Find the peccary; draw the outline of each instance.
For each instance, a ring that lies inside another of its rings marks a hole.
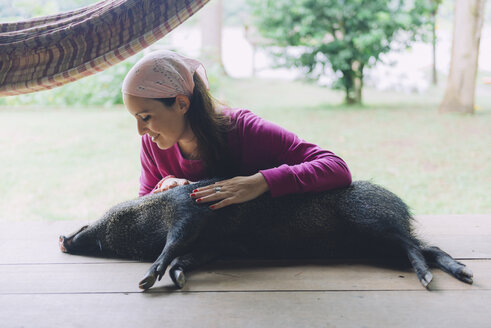
[[[406,204],[392,192],[366,181],[356,181],[349,187],[324,192],[299,194],[273,198],[266,194],[248,202],[230,206],[214,211],[210,210],[207,204],[197,204],[189,195],[193,189],[213,183],[218,180],[207,180],[121,203],[108,211],[96,222],[67,237],[60,236],[60,249],[68,253],[127,258],[154,262],[139,285],[144,290],[154,285],[156,279],[161,279],[170,264],[169,275],[176,286],[181,289],[185,282],[185,272],[223,255],[270,258],[392,258],[409,260],[422,284],[426,287],[433,280],[427,262],[442,269],[456,278],[467,283],[472,284],[472,271],[435,246],[427,246],[415,236],[412,227],[413,218]]]

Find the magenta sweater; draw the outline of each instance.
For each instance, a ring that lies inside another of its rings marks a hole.
[[[268,185],[271,195],[275,197],[293,193],[314,192],[349,186],[351,182],[351,175],[347,165],[341,158],[329,151],[302,140],[292,133],[281,127],[259,117],[247,110],[241,109],[230,109],[223,112],[236,122],[236,128],[229,132],[228,139],[232,157],[239,165],[239,175],[251,175],[261,171]],[[200,160],[190,160],[183,158],[177,144],[170,148],[165,150],[160,149],[147,134],[142,137],[141,158],[142,169],[140,180],[140,196],[150,193],[162,178],[169,175],[194,181],[206,178],[204,167]]]

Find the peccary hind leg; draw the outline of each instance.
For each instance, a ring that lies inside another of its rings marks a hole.
[[[464,282],[471,284],[473,283],[473,274],[471,270],[467,268],[464,264],[457,261],[447,253],[435,246],[420,246],[414,245],[408,247],[407,251],[409,259],[417,275],[423,286],[427,287],[432,280],[433,275],[430,272],[426,261],[436,266],[456,278]]]
[[[426,289],[434,277],[433,276],[429,269],[424,256],[423,255],[420,248],[416,245],[411,245],[407,247],[407,254],[411,264],[415,271],[419,280]]]
[[[473,283],[473,274],[471,270],[467,268],[464,264],[457,261],[448,254],[439,248],[435,246],[430,246],[428,247],[423,247],[422,252],[427,259],[432,263],[433,263],[441,269],[456,278],[464,282],[471,284]]]

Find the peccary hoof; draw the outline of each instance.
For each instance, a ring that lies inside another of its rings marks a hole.
[[[183,288],[185,284],[186,280],[184,273],[181,268],[177,267],[173,267],[169,270],[169,274],[175,286],[179,289]]]
[[[424,287],[428,289],[430,284],[433,280],[433,276],[431,272],[428,271],[425,275],[425,276],[420,279],[420,281]]]
[[[473,284],[473,275],[472,271],[468,268],[464,266],[457,273],[456,276],[459,280],[463,281],[469,284]]]
[[[157,279],[156,273],[150,272],[148,273],[147,273],[145,277],[140,281],[139,286],[140,289],[146,290],[152,287],[155,283]]]

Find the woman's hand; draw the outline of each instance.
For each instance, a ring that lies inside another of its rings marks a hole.
[[[259,172],[251,176],[241,176],[230,179],[217,182],[214,184],[199,188],[194,190],[190,196],[198,202],[207,203],[207,202],[220,201],[215,204],[210,206],[211,209],[218,209],[233,204],[242,203],[256,198],[265,192],[269,190],[269,188],[263,175]]]
[[[188,181],[190,180],[177,178],[176,177],[172,175],[168,175],[161,180],[159,182],[157,185],[151,193],[157,193],[162,192],[175,187],[185,185],[192,183],[192,182]]]

